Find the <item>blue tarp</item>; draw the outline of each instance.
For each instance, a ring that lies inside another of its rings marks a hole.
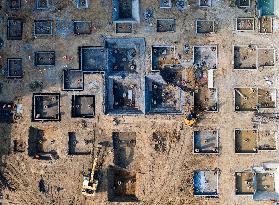
[[[257,3],[258,8],[260,16],[274,16],[274,0],[258,0]]]

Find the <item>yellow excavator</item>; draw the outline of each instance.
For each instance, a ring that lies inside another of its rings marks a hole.
[[[102,146],[96,146],[95,148],[95,130],[94,132],[93,145],[91,153],[93,160],[92,164],[92,168],[88,174],[89,175],[83,175],[83,180],[82,189],[81,191],[83,195],[88,196],[94,196],[97,190],[98,186],[98,181],[99,183],[98,177],[99,171],[103,161],[103,152],[101,152],[101,150],[103,151]]]
[[[197,124],[197,117],[195,113],[191,112],[187,117],[185,117],[184,121],[185,125],[192,127]]]
[[[85,174],[83,177],[83,183],[82,190],[82,194],[86,196],[94,196],[96,192],[98,186],[97,169],[98,157],[98,153],[97,155],[94,159],[92,166],[92,169],[90,173],[86,176]]]

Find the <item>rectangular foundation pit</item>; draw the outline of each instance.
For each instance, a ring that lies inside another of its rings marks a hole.
[[[0,102],[0,123],[13,123],[14,121],[14,114],[16,111],[16,107],[18,106],[12,102]]]
[[[218,170],[214,171],[216,170],[196,170],[198,171],[194,171],[194,195],[197,196],[217,197],[218,197],[219,193],[219,187],[218,183],[219,177],[219,172]]]
[[[250,0],[235,0],[236,5],[240,8],[245,8],[250,7]]]
[[[113,132],[112,135],[113,140],[114,160],[114,164],[119,167],[126,169],[131,169],[135,157],[135,153],[136,147],[135,149],[136,143],[136,133],[132,132]]]
[[[88,35],[92,33],[92,22],[90,21],[73,21],[74,27],[74,34],[79,35]]]
[[[256,111],[257,109],[258,103],[258,99],[257,88],[236,88],[234,89],[235,105],[235,111]]]
[[[8,18],[7,25],[7,40],[22,40],[23,34],[23,20],[21,19]]]
[[[73,95],[72,98],[72,115],[70,115],[74,118],[94,118],[95,114],[95,96],[93,95]]]
[[[260,17],[259,20],[259,32],[264,34],[268,33],[266,34],[269,34],[273,32],[273,21],[272,17],[264,16],[262,17]]]
[[[234,69],[257,69],[257,46],[253,45],[250,45],[246,46],[235,46],[233,47],[234,63]]]
[[[182,91],[185,87],[183,85],[183,83],[186,78],[184,74],[185,74],[185,71],[183,67],[181,66],[177,66],[165,65],[159,72],[154,75],[159,74],[160,74],[161,77],[166,83],[171,85],[182,89]]]
[[[68,135],[69,139],[68,140],[68,154],[71,155],[90,155],[91,153],[92,148],[93,144],[93,134],[91,135],[87,133],[86,134],[71,132],[69,132]]]
[[[54,160],[59,158],[59,157],[55,149],[57,145],[55,144],[56,134],[52,129],[48,129],[44,130],[33,127],[29,127],[28,146],[28,155],[36,159],[43,160]]]
[[[267,192],[272,193],[276,192],[275,187],[275,177],[273,173],[256,173],[255,179],[256,183],[255,184],[257,193],[258,192]]]
[[[273,48],[258,48],[257,51],[257,55],[258,67],[271,67],[275,66],[275,49]]]
[[[193,132],[194,146],[194,153],[211,154],[218,153],[219,151],[219,140],[218,131],[216,130],[199,130]]]
[[[76,5],[78,9],[85,9],[89,8],[89,2],[88,1],[90,0],[76,0]]]
[[[193,47],[193,51],[194,65],[199,68],[200,67],[206,67],[209,69],[216,69],[218,64],[217,59],[217,46],[211,45],[207,45],[209,46],[195,46]]]
[[[196,20],[196,33],[199,34],[205,34],[214,33],[215,31],[215,22],[212,20]]]
[[[166,66],[170,66],[176,64],[175,59],[175,47],[173,46],[152,46],[152,71],[159,71],[165,67]]]
[[[259,130],[258,137],[258,147],[259,151],[268,151],[277,150],[277,144],[278,132],[274,130]]]
[[[139,1],[140,0],[113,0],[112,2],[113,8],[112,13],[113,21],[116,22],[139,22],[140,20]]]
[[[277,104],[277,93],[276,89],[272,89],[252,88],[236,88],[234,89],[235,93],[235,111],[255,111],[260,108],[276,108]]]
[[[80,90],[81,92],[84,88],[84,76],[82,71],[80,70],[68,69],[63,71],[63,90],[66,91]]]
[[[122,71],[124,71],[132,73],[136,72],[137,68],[137,67],[134,60],[132,59],[134,55],[135,58],[137,54],[135,49],[117,48],[112,52],[114,52],[112,56],[115,61],[112,66],[113,70],[113,72]]]
[[[79,53],[80,69],[84,72],[103,72],[105,71],[107,66],[106,61],[107,57],[107,53],[104,47],[82,47],[79,49]]]
[[[205,111],[210,112],[218,112],[218,96],[217,89],[215,88],[207,88],[207,86],[201,86],[198,91],[194,93],[194,106],[195,112],[201,112]]]
[[[108,200],[111,202],[134,202],[138,201],[138,199],[136,195],[136,173],[127,171],[128,170],[118,168],[116,167],[110,166],[108,172],[108,178],[109,182],[108,186]]]
[[[199,7],[203,7],[201,8],[206,7],[204,8],[208,7],[211,7],[212,5],[212,0],[199,0]]]
[[[21,8],[21,0],[8,0],[8,5],[11,10],[17,10]]]
[[[55,66],[55,51],[37,51],[36,53],[35,51],[34,60],[34,65],[38,67],[45,66]]]
[[[142,38],[112,38],[106,40],[106,47],[108,51],[108,72],[111,73],[117,73],[121,72],[130,73],[138,73],[144,68],[145,56],[145,40]]]
[[[263,89],[259,88],[258,91],[258,104],[259,108],[276,108],[277,104],[277,93],[276,89]]]
[[[160,0],[159,4],[160,6],[160,8],[167,8],[167,9],[172,7],[172,3],[171,0]]]
[[[48,9],[50,5],[49,4],[49,0],[36,0],[36,9],[39,10],[44,10]]]
[[[115,26],[116,26],[115,29],[116,33],[121,34],[127,34],[132,33],[133,24],[131,23],[116,23]]]
[[[253,18],[237,18],[236,21],[236,30],[239,31],[254,31],[255,29],[255,19]]]
[[[53,22],[50,20],[35,20],[34,23],[34,35],[38,36],[51,35],[53,34]]]
[[[254,193],[253,180],[254,174],[251,172],[236,172],[235,175],[235,183],[236,195],[253,195]]]
[[[132,1],[130,0],[121,0],[117,1],[119,2],[119,18],[122,19],[128,19],[132,18]]]
[[[58,93],[34,93],[33,95],[33,99],[32,120],[35,121],[60,121],[61,116],[60,109],[60,94]]]
[[[256,130],[247,130],[235,129],[235,153],[242,154],[249,154],[258,153],[258,141],[257,143],[258,135],[258,131]]]
[[[157,19],[157,32],[175,32],[176,30],[176,20],[174,19]]]
[[[7,77],[10,78],[22,78],[23,76],[23,71],[22,58],[8,58],[7,61],[8,73]]]
[[[169,114],[182,114],[183,112],[183,98],[184,94],[182,90],[178,87],[171,84],[167,84],[164,80],[161,75],[150,75],[145,77],[145,91],[146,105],[145,105],[147,114],[148,113]]]
[[[119,76],[112,76],[107,79],[106,92],[107,93],[106,98],[106,111],[107,113],[116,114],[139,114],[143,113],[144,108],[143,107],[144,105],[141,99],[143,95],[143,91],[141,91],[141,86],[139,83],[140,81],[138,76],[130,75],[123,79]]]
[[[177,0],[175,5],[176,7],[179,11],[183,11],[185,8],[186,10],[186,8],[188,1],[186,0]]]

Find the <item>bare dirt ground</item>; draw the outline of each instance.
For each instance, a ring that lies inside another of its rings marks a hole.
[[[277,73],[277,67],[266,69],[238,71],[233,69],[233,45],[242,45],[255,44],[262,48],[279,46],[278,34],[275,30],[273,34],[261,34],[257,32],[241,33],[234,30],[236,17],[252,17],[256,14],[253,6],[245,12],[245,10],[230,6],[229,0],[213,0],[213,7],[200,9],[197,0],[189,0],[189,6],[182,12],[175,8],[169,9],[160,9],[158,0],[140,1],[140,11],[141,23],[133,25],[133,34],[116,34],[114,25],[111,18],[112,2],[108,0],[90,0],[90,9],[82,10],[76,9],[74,1],[53,0],[53,11],[36,11],[34,0],[22,0],[22,8],[18,11],[10,11],[6,6],[6,1],[2,0],[0,14],[0,37],[5,40],[4,46],[0,51],[0,65],[3,71],[6,65],[6,58],[17,57],[23,58],[24,76],[22,80],[9,80],[0,75],[0,81],[3,85],[0,101],[14,101],[23,105],[23,117],[18,123],[10,125],[0,123],[0,147],[2,158],[1,172],[14,189],[3,189],[3,204],[36,205],[40,204],[87,205],[123,204],[119,202],[109,202],[107,192],[108,182],[106,177],[108,166],[113,164],[113,151],[112,147],[107,148],[102,171],[103,177],[100,183],[100,189],[94,198],[86,198],[81,194],[82,178],[82,172],[89,168],[92,160],[90,156],[68,156],[68,132],[77,132],[82,129],[90,134],[94,127],[97,131],[96,138],[97,142],[106,141],[112,142],[112,132],[136,132],[137,136],[136,140],[135,159],[137,178],[136,194],[140,201],[136,204],[152,205],[207,204],[233,204],[238,205],[247,204],[273,204],[273,201],[257,202],[252,200],[251,196],[235,196],[235,172],[239,172],[266,161],[276,160],[278,156],[278,151],[241,155],[235,154],[234,128],[250,129],[254,126],[251,120],[253,113],[249,112],[234,112],[234,88],[251,87],[259,87],[278,88]],[[118,116],[119,124],[114,124],[114,116],[103,115],[103,107],[104,77],[100,74],[88,74],[85,80],[85,89],[77,94],[94,94],[96,98],[96,117],[92,119],[85,119],[87,126],[78,118],[71,118],[71,97],[78,92],[62,92],[62,71],[66,68],[78,69],[78,46],[103,46],[104,37],[144,37],[146,42],[146,73],[151,72],[151,45],[175,45],[177,53],[181,54],[181,61],[192,62],[192,46],[207,45],[218,45],[218,67],[215,73],[215,86],[218,90],[219,104],[219,113],[205,113],[198,127],[219,130],[220,153],[216,155],[193,154],[192,128],[183,125],[183,116],[156,115]],[[56,150],[60,158],[54,161],[42,161],[34,159],[28,156],[27,150],[23,153],[12,153],[11,142],[16,139],[28,142],[28,133],[31,126],[52,132]],[[36,92],[59,92],[61,96],[61,110],[62,116],[60,122],[31,122],[32,94],[28,85],[36,80],[43,82],[43,88]],[[32,33],[33,21],[40,19],[53,19],[55,26],[59,23],[66,27],[71,24],[73,20],[91,20],[93,24],[93,34],[86,36],[75,36],[66,29],[64,33],[54,30],[54,36],[33,38]],[[216,168],[220,169],[219,188],[219,198],[206,198],[193,196],[193,171],[207,169],[212,170]],[[23,41],[6,41],[6,23],[8,17],[16,17],[24,19]],[[34,51],[55,50],[56,54],[56,66],[49,69],[39,69],[34,67],[33,60]],[[216,20],[216,34],[204,35],[195,35],[195,19]],[[176,18],[176,33],[156,33],[156,18]],[[173,137],[169,136],[163,141],[165,149],[155,149],[157,141],[152,140],[152,132],[179,132],[179,137]],[[144,11],[148,8],[153,9],[154,17],[150,23],[144,22]],[[39,182],[43,177],[47,192],[42,194],[39,190]],[[277,129],[275,122],[259,126],[262,129]],[[189,54],[183,54],[184,42],[188,42],[191,48]],[[273,82],[272,86],[267,85],[264,78],[266,76]],[[71,61],[62,57],[66,55],[72,57]],[[94,81],[94,87],[87,85]]]

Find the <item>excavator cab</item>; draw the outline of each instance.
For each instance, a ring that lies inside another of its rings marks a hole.
[[[197,121],[197,117],[195,113],[191,113],[184,119],[185,125],[192,127],[195,125],[196,125]]]

